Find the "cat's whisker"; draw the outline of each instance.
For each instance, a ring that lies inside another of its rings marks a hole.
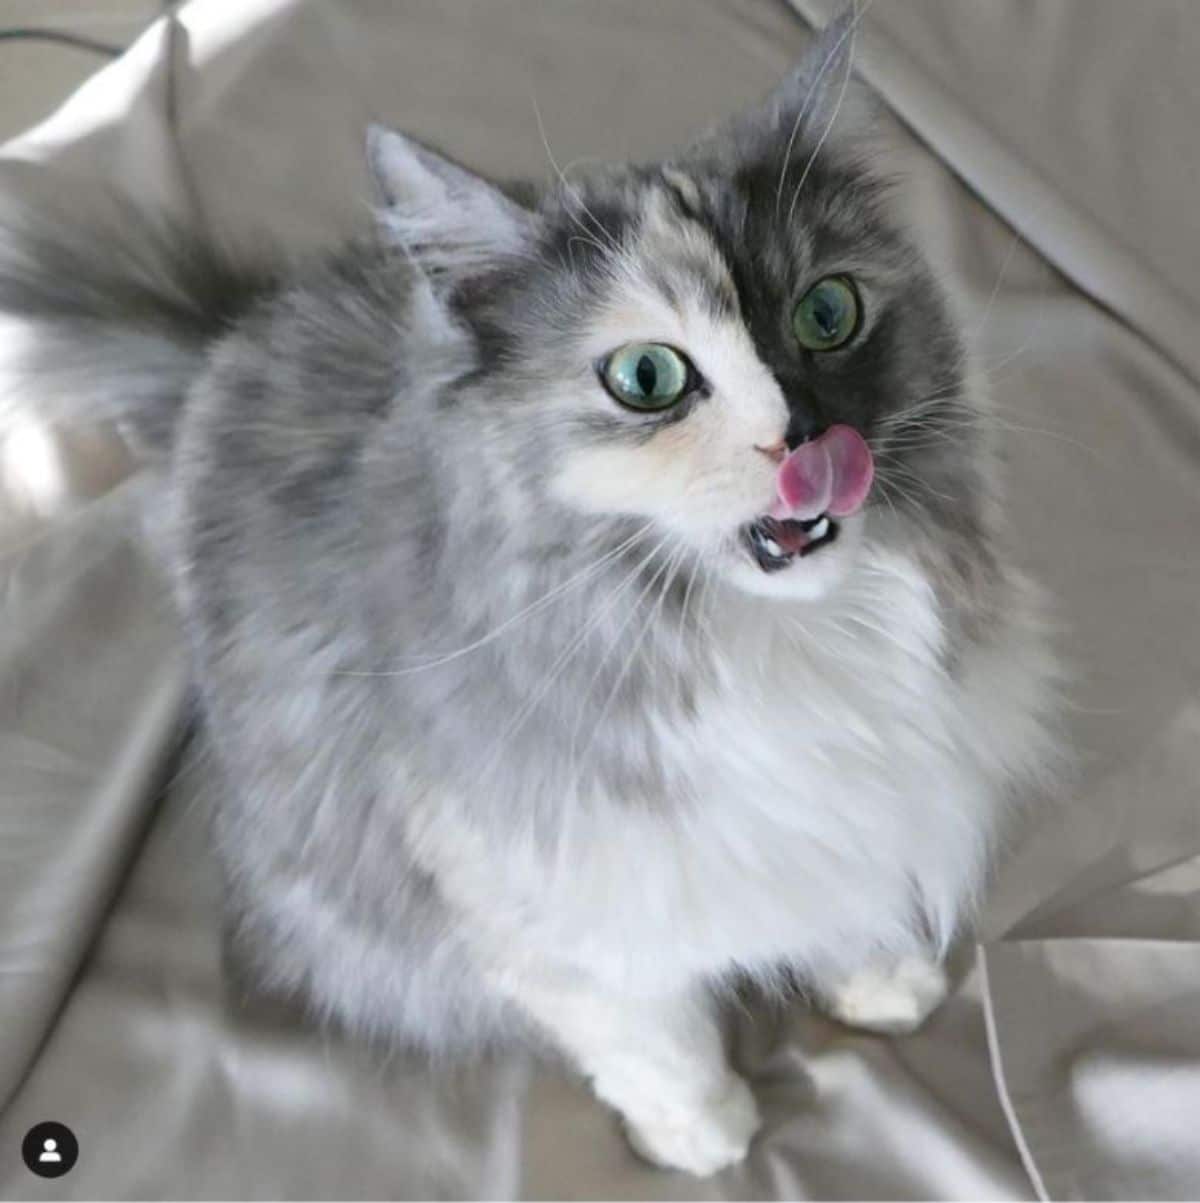
[[[915,413],[921,413],[941,405],[951,408],[958,408],[969,413],[977,412],[964,393],[960,383],[954,381],[918,398],[907,405],[880,418],[880,425],[885,425],[905,419]]]
[[[906,430],[902,429],[897,433],[880,438],[873,449],[877,459],[903,451],[907,451],[933,446],[960,445],[964,433],[969,433],[973,428],[971,424],[950,425],[946,424],[939,426],[913,426]]]
[[[901,508],[921,508],[918,503],[909,498],[895,496],[899,491],[893,486],[885,486],[881,482],[879,496],[888,505],[892,515],[899,519]]]
[[[714,632],[707,619],[706,607],[710,604],[709,600],[717,574],[706,564],[703,573],[704,578],[698,604],[695,611],[695,618],[697,625],[708,637],[711,641],[716,642]]]
[[[656,663],[665,680],[672,667],[670,646],[664,630],[663,638],[658,639],[655,644]],[[688,545],[681,539],[679,544],[672,581],[667,586],[668,592],[682,572],[689,552]],[[664,603],[666,595],[664,591]]]
[[[927,497],[935,497],[953,506],[955,498],[931,487],[926,480],[909,471],[903,469],[896,465],[891,465],[885,476],[888,482],[900,491],[902,496],[907,496],[916,504],[923,505]]]
[[[914,433],[922,433],[933,430],[941,431],[949,429],[955,425],[966,425],[970,422],[943,401],[939,401],[938,405],[931,405],[915,412],[895,416],[881,420],[876,427],[877,435],[885,439],[897,438]]]
[[[957,393],[943,391],[925,397],[881,418],[877,426],[885,431],[921,426],[930,422],[930,415],[937,415],[939,425],[949,421],[963,422],[971,420],[981,413],[981,408],[969,406]]]
[[[882,418],[877,424],[880,455],[892,449],[912,449],[901,438],[909,434],[932,438],[963,430],[988,428],[1002,433],[1021,433],[1058,440],[1084,451],[1109,467],[1115,467],[1093,447],[1060,430],[1014,422],[994,411],[1012,409],[995,401],[990,401],[986,407],[975,407],[959,394],[947,393],[931,395]],[[939,408],[948,409],[949,415],[939,416],[935,422],[923,420],[925,416]],[[959,410],[959,416],[950,416]]]
[[[923,438],[907,440],[903,442],[891,443],[876,449],[874,456],[877,470],[883,469],[890,465],[906,465],[914,458],[925,452],[944,454],[948,448],[953,449],[955,445],[953,439],[942,436],[931,435]]]
[[[1017,433],[1049,438],[1074,447],[1090,455],[1098,462],[1116,471],[1118,466],[1105,457],[1095,448],[1073,437],[1059,431],[1013,423],[1000,419],[996,419],[997,424],[996,428],[1005,432]]]
[[[686,711],[686,695],[684,687],[684,666],[686,658],[686,629],[688,610],[696,580],[703,564],[703,555],[693,553],[693,566],[684,593],[680,614],[678,634],[678,657],[676,669],[676,687],[679,698],[681,714]]]
[[[502,755],[508,742],[519,730],[545,697],[569,662],[582,647],[588,638],[616,605],[621,595],[667,543],[669,536],[664,536],[614,588],[607,598],[552,664],[540,687],[525,701],[495,741],[492,755],[481,772],[481,778],[489,775]]]
[[[979,414],[977,420],[984,425],[988,425],[994,430],[1006,433],[1021,433],[1058,440],[1074,446],[1079,449],[1088,453],[1109,467],[1115,467],[1105,459],[1097,449],[1071,436],[1060,430],[1014,422],[996,413],[984,412]]]
[[[578,722],[573,732],[570,756],[572,791],[577,790],[583,764],[587,759],[604,724],[610,709],[629,671],[637,659],[641,645],[651,628],[655,625],[686,549],[681,545],[665,562],[652,579],[649,588],[653,587],[661,577],[663,584],[658,597],[642,625],[598,713],[591,721],[591,735],[581,754],[576,753],[575,738],[578,733]],[[646,591],[634,602],[631,613],[636,615]],[[625,628],[625,623],[613,642],[613,647],[620,642],[621,634]],[[590,694],[591,682],[585,695]]]
[[[893,501],[889,490],[885,481],[877,481],[877,491],[879,496],[888,506],[894,519],[899,520],[899,514]]]
[[[338,676],[385,677],[404,676],[443,666],[487,645],[522,620],[535,614],[548,604],[589,579],[608,563],[632,548],[651,527],[654,523],[648,522],[613,549],[527,606],[475,641],[425,663],[403,669],[366,671],[343,670],[332,674]]]
[[[892,441],[929,435],[955,436],[965,432],[977,431],[984,427],[986,419],[978,414],[968,416],[959,414],[952,411],[936,413],[931,409],[902,423],[892,426],[885,433],[885,438]]]
[[[573,765],[576,761],[577,740],[586,716],[587,703],[593,689],[603,673],[604,668],[609,658],[619,645],[625,632],[636,618],[643,601],[660,578],[668,572],[677,552],[670,552],[662,564],[646,582],[631,605],[629,614],[625,616],[599,660],[593,673],[581,694],[576,721],[572,729],[569,758]]]
[[[886,494],[888,490],[892,491],[910,506],[918,510],[924,510],[925,507],[919,496],[914,494],[911,490],[906,488],[893,478],[884,478],[876,477],[877,486]]]
[[[1000,375],[1000,370],[1028,353],[1032,348],[1032,344],[1037,332],[1035,329],[1020,345],[1006,353],[993,363],[987,363],[977,362],[972,373],[991,385],[1002,379],[1007,379],[1016,373],[1011,372]]]
[[[1002,286],[1009,267],[1014,257],[1018,247],[1024,240],[1019,231],[1014,231],[1013,236],[982,314],[975,327],[967,333],[966,340],[971,346],[975,346],[992,312]]]
[[[865,618],[851,610],[847,612],[842,616],[845,621],[856,625],[868,630],[891,646],[903,652],[907,650],[903,642],[882,626]],[[845,632],[849,638],[854,639],[854,632]]]
[[[677,556],[674,561],[670,578],[665,584],[657,608],[661,612],[668,596],[683,572],[690,550],[688,545],[682,538],[679,543]],[[666,653],[666,638],[658,642],[659,663],[662,664],[664,677],[670,668],[669,660],[663,662],[663,657]]]

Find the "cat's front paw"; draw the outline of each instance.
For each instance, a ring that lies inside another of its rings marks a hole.
[[[638,1108],[638,1114],[625,1113],[627,1135],[635,1151],[654,1164],[683,1171],[698,1176],[707,1176],[743,1160],[753,1137],[760,1127],[761,1119],[753,1095],[744,1081],[735,1074],[728,1074],[720,1090],[702,1099],[685,1103],[660,1101],[645,1108]]]
[[[828,993],[825,1008],[832,1017],[849,1026],[885,1034],[899,1035],[914,1032],[946,997],[948,987],[945,972],[938,963],[910,956],[885,969],[876,967],[866,968],[854,974]]]

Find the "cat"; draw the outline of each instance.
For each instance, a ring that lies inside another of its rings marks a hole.
[[[989,422],[957,318],[877,168],[868,102],[851,78],[855,17],[831,24],[770,96],[661,163],[604,167],[545,187],[493,183],[404,134],[373,127],[367,154],[380,197],[370,233],[309,266],[252,271],[156,219],[119,220],[106,230],[29,214],[0,233],[0,310],[33,329],[14,368],[39,401],[122,423],[157,475],[168,560],[190,646],[233,955],[268,989],[303,996],[316,1014],[372,1038],[444,1052],[532,1038],[561,1051],[623,1119],[634,1147],[655,1163],[705,1175],[743,1159],[760,1120],[751,1089],[726,1063],[718,1007],[732,980],[800,981],[835,1018],[881,1032],[912,1030],[945,995],[944,954],[970,923],[999,840],[1054,760],[1055,665],[1035,589],[1011,564]]]

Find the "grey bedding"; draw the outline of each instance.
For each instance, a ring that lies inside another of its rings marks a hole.
[[[10,431],[0,458],[0,1195],[6,1198],[161,1197],[757,1197],[1186,1198],[1200,1193],[1200,346],[1200,81],[1200,8],[1186,0],[884,1],[867,14],[860,67],[892,112],[914,208],[961,300],[996,401],[1025,560],[1050,588],[1074,678],[1068,721],[1081,766],[1068,791],[1042,802],[1038,824],[1004,861],[976,947],[962,950],[953,997],[920,1034],[896,1041],[856,1034],[802,1008],[737,1016],[733,1045],[768,1118],[747,1164],[703,1183],[651,1169],[626,1150],[613,1119],[567,1073],[518,1054],[461,1070],[378,1054],[251,998],[220,973],[217,884],[205,844],[205,771],[176,740],[186,689],[179,631],[138,525],[145,484],[108,433]],[[86,205],[92,182],[113,183],[248,246],[261,227],[294,249],[323,244],[362,222],[367,191],[359,151],[365,120],[380,118],[437,141],[480,168],[507,174],[550,171],[532,100],[556,161],[655,153],[766,89],[832,6],[815,0],[439,0],[195,0],[89,83],[53,119],[0,154],[0,191],[70,187]],[[18,1154],[24,1131],[44,1118],[68,1123],[82,1146],[75,1170],[52,1183],[30,1176]]]

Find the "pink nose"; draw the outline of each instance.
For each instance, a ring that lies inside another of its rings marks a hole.
[[[810,519],[826,513],[836,517],[847,517],[861,508],[870,490],[874,474],[873,456],[865,440],[855,429],[845,425],[834,425],[816,438],[801,444],[780,463],[776,481],[781,513],[773,512],[774,516]]]
[[[770,458],[774,463],[778,464],[782,463],[787,454],[787,444],[782,438],[767,446],[755,444],[755,448]]]

